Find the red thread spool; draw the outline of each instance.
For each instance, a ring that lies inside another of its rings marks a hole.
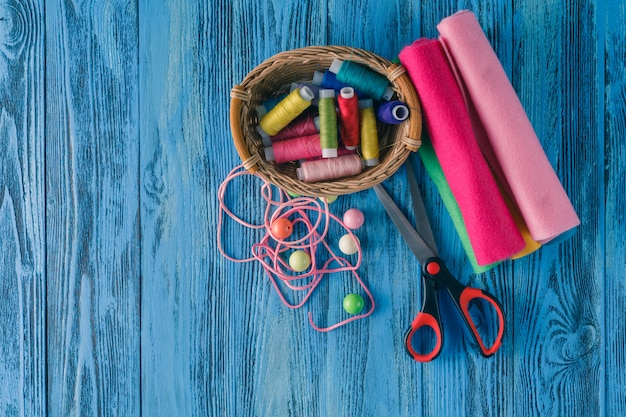
[[[341,123],[341,134],[342,142],[347,150],[352,150],[356,149],[360,139],[359,111],[358,98],[353,88],[351,87],[345,87],[340,90],[340,94],[338,98],[338,104]]]

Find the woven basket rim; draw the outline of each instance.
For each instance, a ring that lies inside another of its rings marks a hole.
[[[323,196],[347,194],[367,189],[385,180],[395,173],[408,157],[410,153],[418,150],[421,144],[422,117],[420,104],[415,89],[403,67],[367,50],[349,46],[327,45],[325,46],[309,46],[280,52],[268,58],[255,67],[247,74],[239,85],[234,86],[231,92],[231,108],[230,121],[234,144],[246,169],[284,190],[295,194],[319,197]],[[260,149],[260,137],[252,124],[259,124],[252,114],[254,108],[271,89],[268,85],[278,86],[281,82],[285,85],[298,80],[294,79],[281,80],[276,73],[282,74],[293,69],[312,74],[314,70],[324,70],[334,58],[351,61],[364,65],[384,76],[389,80],[397,98],[406,103],[410,110],[409,118],[401,124],[390,128],[390,148],[381,149],[381,159],[378,165],[365,169],[361,174],[351,177],[313,183],[307,183],[297,180],[293,174],[285,171],[274,163],[265,161]]]

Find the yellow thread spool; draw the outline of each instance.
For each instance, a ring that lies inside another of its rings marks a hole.
[[[360,133],[361,139],[361,149],[363,158],[366,166],[376,166],[379,162],[379,148],[377,127],[376,122],[376,118],[373,105],[373,101],[370,98],[365,100],[359,100]]]
[[[314,97],[312,90],[306,86],[294,90],[282,100],[260,120],[258,128],[259,133],[264,137],[269,136],[274,136],[284,128],[292,121],[311,105],[311,101]]]

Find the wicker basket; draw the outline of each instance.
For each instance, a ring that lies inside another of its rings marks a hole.
[[[316,196],[343,195],[367,189],[393,175],[408,157],[410,152],[417,151],[421,144],[422,119],[420,105],[416,92],[403,67],[367,51],[351,47],[333,46],[319,46],[302,48],[279,53],[260,64],[249,73],[240,85],[235,85],[231,92],[230,123],[234,143],[245,168],[284,190],[301,195]],[[258,121],[255,108],[278,91],[287,89],[291,83],[311,79],[314,72],[326,70],[334,58],[351,61],[364,65],[388,78],[399,100],[407,104],[410,110],[410,118],[398,125],[379,126],[380,163],[373,167],[367,167],[360,175],[315,183],[306,183],[297,179],[295,171],[297,164],[278,164],[264,160],[264,147],[257,131]]]

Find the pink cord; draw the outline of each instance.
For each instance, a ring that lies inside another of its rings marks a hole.
[[[308,314],[310,324],[316,331],[325,332],[335,329],[353,321],[369,316],[375,308],[375,302],[369,290],[356,271],[361,266],[362,252],[360,244],[350,229],[338,217],[331,213],[326,199],[319,200],[311,197],[300,197],[292,198],[282,191],[278,189],[278,200],[274,199],[272,192],[276,188],[256,175],[248,173],[240,164],[230,172],[218,189],[219,212],[218,217],[217,238],[218,248],[223,257],[234,262],[244,262],[259,261],[283,304],[292,309],[300,308],[307,302],[326,274],[350,271],[370,299],[370,309],[365,313],[356,315],[327,327],[319,327],[314,323],[312,312]],[[262,180],[261,195],[266,203],[262,225],[250,223],[236,216],[224,203],[227,187],[232,180],[243,175],[252,175]],[[259,241],[251,246],[252,257],[240,259],[228,255],[222,245],[222,233],[223,213],[236,222],[251,229],[265,229],[265,233]],[[357,259],[354,265],[344,258],[336,255],[325,239],[332,221],[340,225],[357,243]],[[279,255],[289,250],[305,250],[311,258],[311,265],[305,272],[297,272]],[[278,218],[289,218],[295,230],[290,239],[280,239],[273,235],[271,225]],[[289,302],[278,282],[283,283],[288,289],[297,293],[304,293],[299,302]],[[321,243],[330,257],[324,264],[322,268],[318,268],[318,248]],[[331,268],[333,261],[339,266]]]

